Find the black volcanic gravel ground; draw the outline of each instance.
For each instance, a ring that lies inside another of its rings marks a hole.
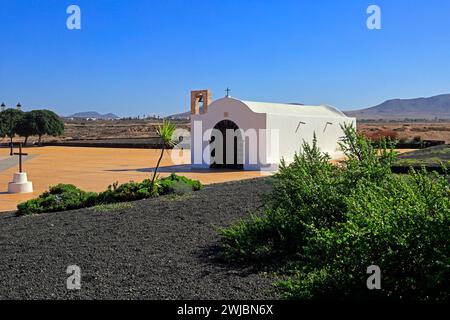
[[[228,226],[239,219],[246,217],[260,205],[260,196],[272,189],[266,178],[206,186],[203,190],[178,198],[165,197],[133,202],[132,207],[105,212],[94,212],[91,208],[61,213],[51,213],[26,217],[18,217],[8,213],[0,215],[0,299],[255,299],[274,298],[270,287],[273,280],[253,270],[221,263],[217,258],[217,247],[219,243],[216,227]],[[74,264],[80,266],[82,275],[81,290],[72,291],[66,290],[66,267]]]

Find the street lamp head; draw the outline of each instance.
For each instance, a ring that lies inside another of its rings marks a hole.
[[[1,110],[0,108],[0,111],[4,111],[6,108],[5,102],[4,104],[3,102],[0,106]]]
[[[22,107],[20,103],[18,103],[16,107],[18,108],[16,109],[20,111]]]

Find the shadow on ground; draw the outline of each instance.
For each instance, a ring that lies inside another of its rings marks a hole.
[[[238,173],[243,171],[241,170],[227,169],[195,169],[190,166],[192,165],[174,165],[172,166],[166,166],[158,168],[158,172],[165,173],[187,173],[189,172],[206,174],[224,172],[232,173],[234,172]],[[155,168],[151,167],[149,168],[136,168],[120,169],[116,169],[104,170],[111,172],[138,172],[149,173],[154,172]]]

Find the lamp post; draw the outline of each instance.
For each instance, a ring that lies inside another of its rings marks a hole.
[[[12,156],[14,155],[13,144],[13,136],[14,132],[13,123],[13,113],[10,113],[9,123],[10,125],[10,156]],[[16,106],[16,109],[19,111],[21,111],[22,106],[21,105],[19,102]]]

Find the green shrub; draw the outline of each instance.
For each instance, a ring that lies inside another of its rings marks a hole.
[[[17,214],[19,215],[36,214],[46,212],[51,212],[71,210],[95,205],[97,200],[97,194],[92,192],[86,192],[81,190],[70,184],[60,184],[56,186],[51,187],[49,191],[45,192],[37,198],[19,204]]]
[[[99,194],[99,203],[110,203],[131,201],[148,198],[153,196],[164,195],[173,193],[180,194],[198,190],[202,188],[202,184],[196,180],[192,180],[183,176],[179,176],[173,173],[170,176],[163,178],[157,180],[152,189],[152,185],[151,180],[147,179],[139,183],[133,182],[126,183],[119,186],[116,184],[109,186],[107,190]]]
[[[305,249],[306,270],[289,281],[280,282],[278,286],[288,298],[297,298],[320,297],[341,299],[350,298],[355,299],[379,297],[397,299],[450,299],[450,203],[448,195],[449,187],[446,178],[414,172],[406,176],[390,176],[382,186],[369,181],[360,181],[347,199],[348,209],[345,222],[339,223],[333,228],[317,228]],[[382,291],[369,291],[366,286],[366,268],[371,265],[380,266],[382,277]]]
[[[110,203],[124,202],[138,200],[158,195],[156,188],[151,189],[151,183],[149,179],[147,179],[139,183],[132,181],[118,186],[117,183],[107,187],[109,188],[105,191],[100,193],[98,198],[98,202],[103,204]]]
[[[288,226],[289,222],[284,215],[276,211],[272,212],[268,211],[266,215],[252,215],[249,221],[242,221],[231,227],[220,230],[223,248],[222,256],[229,260],[235,260],[253,262],[258,262],[270,260],[284,255],[282,248],[284,233],[279,232],[281,228]]]
[[[346,210],[345,196],[351,192],[352,184],[365,175],[359,173],[359,168],[349,175],[343,168],[331,164],[329,156],[320,152],[315,136],[311,145],[304,143],[302,147],[303,152],[295,155],[294,161],[287,166],[283,160],[280,165],[279,172],[275,175],[274,190],[265,200],[266,209],[262,215],[254,215],[249,221],[243,222],[234,227],[221,231],[222,239],[224,243],[224,254],[229,258],[240,260],[272,260],[275,256],[289,259],[293,256],[298,256],[310,235],[310,225],[318,227],[330,227],[338,222],[343,221]],[[363,139],[352,143],[364,145],[364,162],[377,163],[376,150]],[[381,179],[382,173],[369,171],[366,175],[377,175],[377,179]]]
[[[174,173],[172,173],[169,177],[162,178],[157,181],[158,194],[163,195],[172,193],[181,194],[199,190],[203,188],[202,184],[197,180],[193,180],[183,176],[179,176]]]
[[[61,211],[89,207],[104,204],[109,204],[132,201],[170,193],[181,194],[202,189],[202,184],[198,181],[189,179],[185,177],[173,174],[166,178],[159,179],[153,187],[151,181],[147,179],[139,183],[133,181],[120,185],[117,182],[109,186],[107,190],[98,194],[96,193],[83,191],[70,184],[61,184],[52,187],[37,198],[19,204],[17,214],[22,215]]]
[[[450,299],[450,217],[449,184],[445,178],[422,171],[399,176],[391,173],[390,167],[395,159],[392,142],[384,140],[380,142],[384,147],[379,153],[364,137],[358,136],[352,127],[344,127],[346,136],[341,146],[348,158],[339,166],[330,166],[325,155],[321,155],[314,142],[312,146],[304,145],[302,154],[296,156],[293,163],[289,165],[282,164],[277,175],[272,198],[266,199],[266,209],[260,214],[255,214],[251,218],[221,232],[224,257],[231,260],[240,260],[248,263],[256,260],[267,264],[281,261],[280,271],[287,272],[288,279],[275,283],[284,298],[315,299],[325,298],[346,299],[385,298],[400,299]],[[367,268],[371,265],[379,265],[382,275],[382,290],[372,290],[366,288]]]

